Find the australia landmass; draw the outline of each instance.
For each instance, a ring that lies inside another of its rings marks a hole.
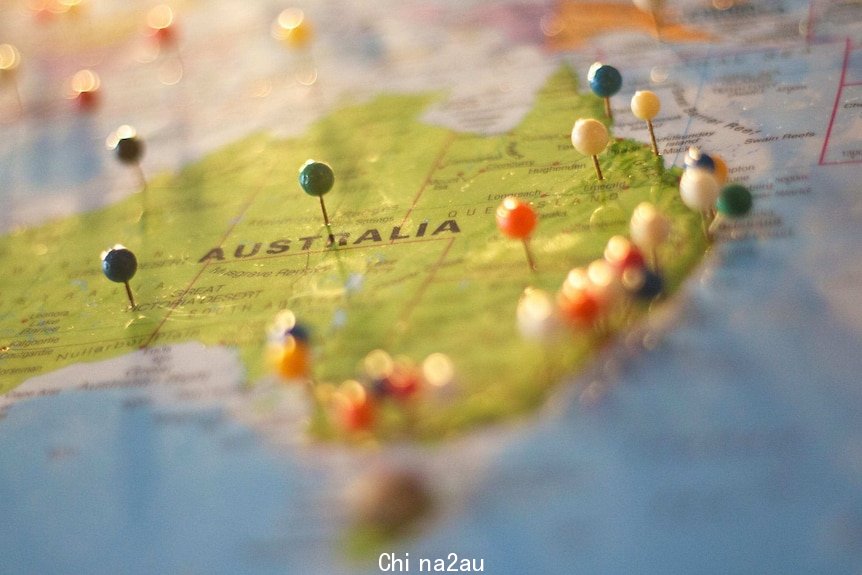
[[[617,139],[599,156],[606,179],[598,182],[590,159],[577,154],[570,142],[571,125],[580,117],[604,118],[601,99],[578,91],[577,78],[563,66],[537,94],[534,107],[512,131],[491,136],[455,132],[421,122],[422,113],[439,95],[383,95],[363,104],[345,106],[315,123],[304,136],[288,140],[258,133],[209,155],[175,174],[160,174],[143,191],[109,207],[16,232],[0,239],[0,267],[7,271],[0,293],[0,392],[8,392],[30,377],[76,363],[98,361],[143,348],[190,341],[237,348],[246,368],[247,387],[272,376],[265,358],[267,327],[280,310],[289,308],[310,331],[311,389],[321,408],[314,429],[323,436],[350,435],[325,417],[324,402],[344,380],[363,380],[362,361],[374,349],[418,363],[431,354],[444,354],[454,365],[453,388],[444,394],[419,391],[409,402],[382,400],[372,434],[377,437],[443,438],[480,424],[527,412],[541,404],[565,374],[576,373],[598,349],[648,311],[648,304],[636,305],[601,329],[574,329],[550,345],[524,340],[516,327],[515,307],[526,287],[557,292],[569,270],[601,257],[610,236],[627,234],[632,211],[643,200],[653,203],[672,220],[672,235],[658,251],[667,299],[697,264],[707,250],[699,218],[679,201],[677,170],[664,169],[645,142]],[[540,220],[530,240],[537,271],[530,270],[519,242],[500,236],[493,213],[506,195],[531,203]],[[297,181],[298,169],[309,157],[329,163],[335,171],[336,185],[325,198],[336,243],[328,247],[317,200],[303,193]],[[131,311],[121,286],[102,276],[98,255],[117,242],[136,252],[140,268],[130,283],[139,306]]]

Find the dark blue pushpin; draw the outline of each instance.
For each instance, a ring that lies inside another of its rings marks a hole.
[[[613,121],[613,116],[610,103],[610,97],[616,94],[620,89],[622,85],[622,78],[620,72],[612,66],[606,65],[596,61],[590,68],[588,75],[588,79],[590,87],[594,94],[604,99],[606,116]]]
[[[129,282],[135,275],[137,268],[137,260],[134,254],[126,248],[120,245],[116,245],[112,248],[102,253],[102,269],[106,277],[111,281],[124,284],[133,311],[136,306]]]
[[[697,147],[690,147],[687,152],[684,161],[685,165],[687,169],[703,169],[713,173],[715,172],[716,168],[715,162],[711,156],[702,152]]]
[[[334,235],[331,230],[329,219],[324,203],[323,196],[330,191],[334,183],[334,174],[332,168],[326,163],[313,160],[307,160],[300,169],[299,176],[299,182],[304,191],[309,195],[318,197],[319,199],[325,226],[328,232],[328,244],[333,245],[335,241]]]
[[[664,281],[661,275],[647,268],[642,269],[643,276],[642,281],[635,291],[635,296],[640,299],[646,300],[650,300],[660,295],[664,288]]]

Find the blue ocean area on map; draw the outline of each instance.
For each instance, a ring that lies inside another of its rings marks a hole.
[[[2,423],[0,438],[0,507],[4,512],[0,528],[0,552],[3,573],[282,573],[283,567],[261,562],[261,550],[284,528],[286,508],[303,506],[298,474],[290,460],[274,457],[246,427],[232,422],[218,409],[179,412],[152,406],[141,394],[123,389],[59,395],[12,406]],[[310,515],[302,527],[310,531],[316,527]]]

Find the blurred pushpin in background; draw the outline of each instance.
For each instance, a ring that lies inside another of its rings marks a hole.
[[[19,51],[14,45],[8,44],[0,44],[0,89],[6,89],[3,87],[8,86],[14,94],[18,108],[19,114],[23,113],[23,103],[18,84],[18,72],[21,61],[21,56]]]
[[[122,125],[114,132],[109,135],[106,141],[106,147],[110,150],[115,151],[118,159],[121,163],[133,166],[138,176],[142,191],[147,189],[147,182],[141,166],[141,162],[145,149],[144,141],[138,136],[134,127],[127,125]]]

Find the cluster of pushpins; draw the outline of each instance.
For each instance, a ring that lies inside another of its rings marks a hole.
[[[664,291],[664,281],[659,267],[658,248],[669,237],[671,228],[669,219],[651,204],[644,202],[635,209],[631,221],[630,238],[620,235],[610,237],[602,256],[586,266],[573,268],[566,276],[556,296],[537,288],[527,288],[518,303],[516,315],[519,330],[526,339],[548,341],[558,338],[567,328],[581,333],[591,330],[606,333],[613,318],[621,314],[625,317],[635,301],[650,302]]]
[[[431,353],[419,366],[407,357],[393,357],[386,351],[379,349],[372,351],[363,359],[360,376],[345,381],[337,386],[326,384],[313,384],[312,357],[308,329],[298,322],[293,312],[285,310],[277,315],[267,332],[266,356],[272,371],[285,383],[297,382],[312,384],[312,392],[336,427],[346,434],[374,431],[380,420],[380,412],[383,408],[408,409],[425,391],[441,389],[451,385],[455,377],[454,365],[449,357],[440,353]]]
[[[607,128],[604,123],[592,118],[581,118],[576,120],[571,132],[571,140],[574,147],[579,153],[591,157],[597,177],[601,181],[604,177],[598,157],[608,145],[610,138]],[[596,62],[589,68],[588,79],[592,92],[604,100],[605,114],[609,121],[614,121],[610,98],[618,92],[622,85],[622,77],[619,71],[612,66]],[[654,92],[647,90],[641,90],[634,93],[631,102],[631,111],[637,118],[646,121],[652,151],[657,157],[659,153],[652,121],[660,112],[660,100]]]
[[[73,102],[79,111],[89,113],[97,109],[102,99],[102,82],[97,72],[91,69],[80,69],[65,81],[65,97]],[[179,58],[177,46],[178,37],[172,9],[166,5],[157,5],[147,12],[144,35],[152,39],[157,50],[172,49]],[[19,111],[23,112],[24,106],[17,79],[22,60],[21,52],[12,44],[0,44],[0,89],[8,84],[14,92]],[[84,4],[83,0],[37,0],[29,3],[37,20],[46,25],[58,17],[79,16],[83,14]]]
[[[738,183],[728,183],[728,169],[726,163],[717,155],[709,155],[693,147],[688,150],[685,159],[685,171],[680,180],[680,196],[684,204],[691,209],[701,214],[704,234],[707,239],[711,239],[713,225],[718,222],[717,215],[728,218],[739,218],[749,214],[753,205],[753,199],[749,189]]]

